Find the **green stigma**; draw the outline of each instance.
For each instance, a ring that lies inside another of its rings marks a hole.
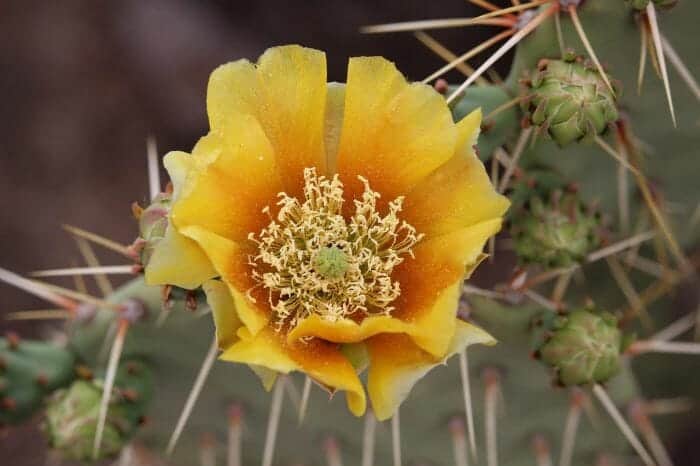
[[[313,261],[313,265],[316,272],[328,279],[337,279],[344,276],[348,268],[348,255],[339,248],[335,246],[324,247],[319,250]]]

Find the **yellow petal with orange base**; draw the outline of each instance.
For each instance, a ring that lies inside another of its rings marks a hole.
[[[502,217],[510,204],[507,198],[499,194],[494,188],[482,162],[477,157],[473,148],[481,120],[481,112],[477,109],[458,123],[459,140],[455,154],[452,158],[424,179],[406,195],[402,213],[404,219],[419,231],[429,237],[441,235],[485,221]]]
[[[406,398],[415,384],[434,367],[445,362],[448,358],[472,344],[494,344],[495,340],[488,333],[473,325],[460,320],[455,323],[455,333],[449,344],[447,353],[444,358],[436,358],[422,350],[408,337],[403,335],[379,335],[367,340],[367,346],[370,357],[370,363],[368,375],[368,391],[374,413],[378,420],[382,421],[391,418],[400,405]]]
[[[255,284],[249,274],[248,257],[253,252],[242,245],[229,240],[197,226],[190,226],[181,229],[182,234],[196,241],[207,253],[224,283],[228,285],[238,317],[252,335],[256,334],[270,321],[270,312],[267,302],[266,294],[260,288],[254,289]]]
[[[295,370],[303,372],[320,384],[332,391],[339,390],[346,391],[347,404],[351,412],[357,416],[363,415],[366,407],[366,395],[355,370],[348,360],[341,352],[337,345],[316,339],[307,342],[290,345],[286,343],[284,336],[270,328],[266,327],[253,337],[244,327],[238,333],[240,340],[225,351],[220,358],[224,360],[261,366],[280,373],[288,373]]]
[[[301,321],[287,335],[288,342],[292,343],[307,337],[317,337],[334,343],[356,343],[361,342],[373,336],[384,333],[403,333],[411,336],[420,347],[436,356],[442,356],[453,333],[458,301],[461,292],[462,280],[440,292],[432,308],[410,322],[389,316],[380,316],[368,317],[358,323],[348,319],[342,319],[331,321],[315,315]]]
[[[293,197],[302,194],[304,168],[317,167],[320,173],[325,173],[326,165],[323,135],[326,103],[326,61],[324,52],[295,45],[270,48],[260,57],[256,66],[245,60],[241,60],[220,66],[211,75],[207,92],[207,109],[212,130],[227,132],[226,123],[233,114],[252,114],[260,123],[265,134],[272,145],[278,166],[284,175],[284,190]]]
[[[362,176],[368,180],[373,190],[382,194],[381,203],[386,203],[404,194],[422,179],[449,159],[454,153],[457,134],[450,112],[443,97],[429,86],[418,83],[409,84],[392,63],[380,57],[357,57],[349,60],[343,121],[337,160],[338,173],[345,186],[346,199],[359,199],[364,187],[357,177]]]
[[[214,320],[216,331],[217,345],[221,350],[225,350],[233,345],[239,340],[238,331],[242,325],[235,308],[234,302],[228,287],[226,284],[219,280],[209,280],[202,285],[203,290],[206,294],[207,302],[211,309]],[[270,391],[274,385],[278,373],[275,371],[262,366],[250,364],[249,366],[260,379],[266,391]]]
[[[171,217],[179,231],[188,226],[197,226],[234,241],[246,241],[249,232],[258,232],[269,223],[269,218],[261,212],[264,207],[274,205],[277,194],[282,188],[272,147],[259,124],[251,115],[237,115],[228,119],[221,136],[211,132],[197,144],[207,148],[210,160],[195,176],[189,177],[180,199],[174,204]],[[199,155],[195,158],[202,158],[206,155]]]
[[[448,234],[422,241],[413,250],[415,258],[408,258],[396,268],[393,276],[400,284],[402,292],[393,304],[396,308],[391,316],[411,324],[412,330],[408,333],[422,349],[438,357],[444,356],[454,332],[454,324],[463,280],[470,274],[483,258],[482,250],[486,240],[501,228],[501,219],[494,219]]]
[[[335,174],[337,170],[337,158],[341,132],[342,128],[345,100],[345,83],[328,83],[327,90],[327,98],[325,114],[324,131],[324,142],[326,153],[326,159],[327,173],[330,175]]]
[[[216,276],[217,274],[208,258],[196,242],[186,237],[182,236],[170,222],[166,229],[164,237],[158,242],[144,271],[146,283],[151,286],[164,285],[172,285],[187,289],[194,289],[200,286],[203,282]],[[164,163],[174,187],[173,199],[177,200],[187,177],[195,169],[192,158],[189,154],[182,152],[171,152],[165,156]]]
[[[209,280],[202,285],[203,291],[205,292],[207,303],[211,309],[215,325],[217,342],[219,349],[226,349],[237,341],[237,331],[243,325],[236,310],[233,298],[226,284],[219,280]]]

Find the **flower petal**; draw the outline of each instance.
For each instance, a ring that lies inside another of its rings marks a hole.
[[[344,356],[338,345],[323,341],[319,339],[314,339],[308,342],[293,345],[293,356],[299,365],[302,371],[321,384],[332,390],[346,390],[346,399],[349,410],[356,416],[362,416],[366,408],[366,398],[364,389],[351,362]]]
[[[345,84],[332,82],[328,83],[327,92],[327,98],[325,114],[324,139],[325,143],[327,171],[329,175],[335,174],[337,170],[337,156],[343,120],[345,97]]]
[[[249,364],[250,369],[257,375],[261,382],[265,391],[270,392],[274,386],[278,376],[278,372],[272,370],[262,366],[258,366]]]
[[[208,304],[211,308],[216,330],[216,336],[219,349],[225,349],[235,343],[238,339],[237,332],[242,324],[235,307],[233,299],[227,285],[223,282],[219,280],[209,280],[202,285],[203,291],[205,292]]]
[[[455,324],[456,331],[449,344],[449,350],[444,358],[436,358],[423,351],[408,337],[404,335],[392,335],[388,334],[376,336],[366,341],[370,356],[370,363],[368,375],[368,391],[374,412],[378,420],[382,421],[392,417],[400,405],[405,399],[415,384],[428,372],[438,364],[443,364],[448,358],[472,344],[494,344],[495,340],[483,330],[471,324],[458,320]]]
[[[384,333],[403,333],[411,336],[416,344],[426,351],[437,357],[444,355],[450,338],[454,333],[454,321],[456,316],[458,300],[461,292],[462,281],[460,279],[457,283],[440,292],[431,309],[418,313],[416,317],[408,321],[388,316],[380,316],[368,317],[358,323],[350,319],[343,319],[331,321],[315,315],[302,320],[287,335],[288,342],[295,342],[302,338],[315,337],[337,343],[356,343],[361,342],[373,336]]]
[[[482,222],[501,217],[509,207],[509,201],[495,190],[482,163],[473,150],[474,139],[478,131],[480,119],[480,111],[474,111],[458,123],[459,143],[453,157],[424,179],[406,195],[403,212],[404,219],[412,225],[420,232],[430,237],[447,233]]]
[[[206,156],[212,160],[195,175],[189,178],[180,199],[174,204],[171,216],[176,227],[181,230],[188,226],[199,226],[225,238],[235,241],[246,241],[250,232],[258,232],[269,223],[269,218],[261,212],[264,207],[274,204],[277,193],[283,188],[277,174],[273,151],[258,122],[251,116],[237,116],[229,119],[222,136],[210,132],[197,146],[208,148],[205,155],[196,155],[197,160]]]
[[[183,234],[196,241],[207,254],[224,282],[228,285],[238,316],[251,334],[255,335],[270,321],[270,311],[267,305],[267,296],[261,288],[256,288],[248,269],[248,257],[252,252],[243,245],[226,239],[198,226],[191,226],[180,229]]]
[[[292,345],[288,345],[283,336],[267,326],[253,337],[245,327],[239,331],[240,341],[229,348],[221,355],[221,359],[234,362],[238,362],[260,366],[281,373],[288,373],[295,370],[301,371],[322,385],[332,390],[345,390],[348,406],[351,412],[357,416],[364,414],[366,403],[366,395],[353,366],[340,350],[338,346],[318,339]]]
[[[473,152],[473,146],[477,144],[478,137],[481,131],[482,113],[481,108],[477,108],[460,120],[456,125],[457,135],[456,146],[456,152],[464,151]]]
[[[417,245],[413,251],[415,258],[408,258],[395,269],[393,277],[400,283],[402,293],[393,304],[396,308],[392,316],[413,324],[415,330],[410,332],[419,346],[436,356],[443,356],[453,332],[453,326],[463,279],[470,274],[483,257],[482,251],[485,241],[500,229],[501,218],[485,222],[448,234],[425,240]]]
[[[360,57],[350,59],[346,89],[345,108],[338,157],[338,172],[345,186],[347,199],[359,198],[364,187],[357,177],[362,176],[368,179],[372,188],[383,195],[382,202],[388,202],[405,193],[422,179],[449,159],[455,152],[456,132],[450,112],[443,97],[429,86],[419,83],[409,84],[391,62],[379,57]]]
[[[287,350],[280,337],[273,329],[266,327],[254,335],[246,328],[242,327],[238,332],[239,340],[234,344],[228,348],[220,355],[220,359],[227,361],[243,363],[263,367],[276,372],[285,374],[298,369],[299,367]]]
[[[252,115],[257,118],[273,147],[279,169],[283,175],[285,191],[295,197],[302,193],[304,168],[317,167],[322,174],[326,169],[323,135],[326,100],[326,61],[324,52],[295,45],[269,48],[260,58],[256,67],[242,60],[220,66],[211,75],[207,92],[207,107],[212,130],[224,128],[231,115],[239,113]]]
[[[194,289],[200,286],[203,282],[216,276],[217,274],[208,258],[197,243],[179,233],[172,225],[168,225],[164,235],[155,248],[144,270],[146,284],[150,286],[165,285],[172,285],[187,289]]]
[[[355,343],[363,341],[372,336],[382,333],[401,333],[409,331],[411,326],[401,320],[388,316],[376,316],[366,317],[359,323],[349,319],[340,319],[332,321],[317,315],[313,315],[300,321],[287,335],[287,340],[290,344],[306,337],[316,337],[335,343]]]

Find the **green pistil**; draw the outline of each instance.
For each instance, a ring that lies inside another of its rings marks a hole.
[[[316,272],[328,279],[337,279],[344,276],[348,268],[348,255],[339,248],[335,246],[321,248],[312,262]]]

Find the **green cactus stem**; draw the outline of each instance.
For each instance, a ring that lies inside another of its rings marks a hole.
[[[0,338],[0,424],[16,424],[23,421],[33,414],[41,405],[45,396],[54,390],[67,384],[74,378],[74,366],[75,360],[73,354],[68,350],[47,342],[22,340],[15,335],[9,335],[5,338]]]

